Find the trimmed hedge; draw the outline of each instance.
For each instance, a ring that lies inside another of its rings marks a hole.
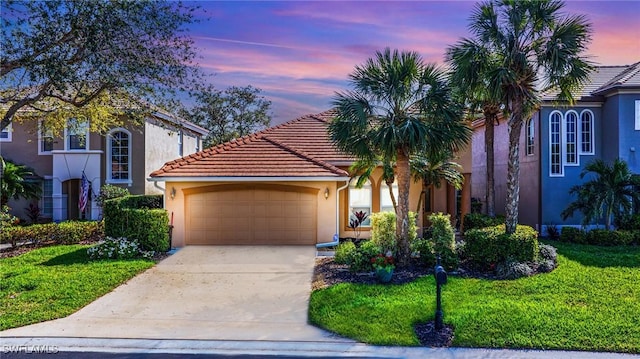
[[[455,249],[455,232],[451,224],[450,215],[441,213],[433,213],[428,218],[431,223],[430,230],[430,235],[433,242],[433,255],[435,256],[439,255],[441,258],[441,265],[448,270],[454,270],[458,268],[458,257]]]
[[[371,239],[380,249],[385,254],[389,252],[394,256],[398,250],[396,236],[396,214],[393,212],[379,212],[377,213],[372,213],[370,217],[371,219]],[[408,213],[409,219],[408,237],[409,243],[413,243],[417,237],[417,226],[416,222],[417,214],[411,211]]]
[[[490,227],[499,225],[505,223],[505,217],[501,216],[491,217],[487,215],[479,213],[469,213],[464,216],[463,225],[464,232],[472,229],[476,229]]]
[[[104,223],[101,221],[66,221],[58,224],[54,223],[39,224],[35,224],[27,226],[17,226],[5,227],[0,233],[0,243],[9,243],[15,247],[17,243],[24,242],[42,243],[52,241],[58,244],[76,244],[85,241],[96,241],[101,240],[104,236]]]
[[[531,227],[522,225],[518,225],[515,233],[509,235],[505,233],[505,225],[501,225],[477,229],[473,229],[466,232],[464,236],[465,240],[464,252],[466,257],[475,266],[482,269],[492,269],[495,265],[509,261],[526,262],[535,262],[539,254],[538,233]]]
[[[625,245],[640,244],[640,230],[617,230],[595,229],[588,231],[573,227],[563,227],[561,233],[559,240],[563,242],[604,246],[612,246]]]
[[[104,207],[105,234],[110,237],[117,238],[124,237],[129,239],[138,241],[143,251],[154,251],[165,252],[169,250],[169,220],[166,210],[162,209],[162,195],[138,195],[136,196],[128,196],[107,200]]]
[[[353,242],[349,241],[340,243],[336,249],[334,261],[339,264],[348,264],[351,272],[366,272],[374,270],[370,259],[382,254],[382,250],[377,244],[370,240],[363,240],[358,247]]]

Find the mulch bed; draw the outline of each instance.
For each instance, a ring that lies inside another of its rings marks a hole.
[[[317,258],[313,276],[312,287],[313,290],[325,288],[340,283],[374,284],[378,283],[374,273],[355,273],[349,271],[348,265],[342,265],[334,263],[333,258],[328,257],[326,258]],[[453,341],[454,333],[452,326],[446,326],[440,331],[435,331],[435,322],[427,322],[429,323],[418,324],[414,328],[421,345],[432,347],[449,347]],[[415,280],[424,276],[433,274],[433,269],[420,264],[416,261],[412,261],[409,266],[395,269],[390,284],[404,284]]]

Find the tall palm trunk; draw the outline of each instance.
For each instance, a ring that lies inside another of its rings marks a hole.
[[[510,234],[515,233],[518,221],[519,188],[520,190],[519,181],[520,164],[519,161],[519,149],[520,137],[523,121],[523,105],[522,101],[514,98],[513,102],[511,115],[509,121],[509,143],[508,166],[507,182],[506,205],[506,219],[505,223],[506,227],[506,233]]]
[[[488,105],[483,108],[485,120],[485,141],[486,163],[486,207],[487,215],[495,218],[495,193],[494,150],[495,124],[497,123],[499,110],[498,106]]]
[[[398,261],[401,266],[408,264],[410,257],[410,246],[408,238],[409,223],[408,222],[410,178],[410,171],[409,158],[404,149],[399,149],[397,153],[396,165],[398,188],[399,186],[396,216],[396,240],[398,244]]]

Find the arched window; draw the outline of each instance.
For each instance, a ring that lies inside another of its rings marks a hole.
[[[535,125],[533,117],[532,119],[527,120],[526,131],[526,137],[527,141],[526,146],[526,155],[534,155],[535,145]]]
[[[126,183],[131,184],[131,175],[130,171],[131,167],[131,136],[130,132],[124,129],[115,129],[110,132],[107,137],[107,183]]]
[[[579,163],[577,142],[578,140],[578,116],[576,112],[572,111],[568,111],[565,116],[565,138],[566,136],[565,143],[566,150],[565,155],[565,163],[568,165],[576,165]]]
[[[380,212],[395,212],[389,191],[388,185],[382,180],[380,187]],[[398,185],[396,180],[392,185],[392,189],[394,196],[397,202],[398,196]]]
[[[370,216],[372,212],[372,189],[370,181],[366,180],[368,181],[360,188],[356,188],[355,181],[350,184],[349,191],[349,208],[350,214],[349,219],[353,218],[352,212],[362,211]],[[370,218],[368,217],[362,224],[362,226],[370,226]]]
[[[550,114],[549,123],[549,132],[550,154],[550,176],[563,176],[562,153],[562,143],[561,139],[562,121],[562,116],[560,112],[555,111]]]
[[[593,113],[589,110],[583,110],[580,117],[581,141],[581,154],[585,154],[592,155],[595,153],[594,148],[594,118]]]

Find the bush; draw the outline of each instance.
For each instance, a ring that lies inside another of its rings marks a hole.
[[[558,240],[560,236],[560,232],[558,229],[557,225],[553,224],[548,224],[547,226],[546,224],[546,229],[547,237],[550,239],[554,240]]]
[[[104,223],[101,221],[68,221],[57,224],[55,223],[37,224],[26,226],[18,226],[3,228],[2,235],[0,235],[0,242],[5,243],[11,243],[14,247],[17,243],[24,242],[40,243],[53,241],[58,244],[75,244],[86,241],[98,241],[104,237]]]
[[[395,254],[397,253],[396,228],[396,214],[393,212],[381,212],[371,214],[371,239],[380,249],[384,253],[390,253]],[[413,243],[417,237],[417,226],[416,221],[417,215],[413,212],[409,212],[409,222],[408,237],[409,243]]]
[[[433,240],[429,239],[424,239],[420,238],[412,243],[412,252],[417,252],[421,260],[425,266],[430,267],[434,267],[436,263],[436,256],[434,252],[434,247]]]
[[[353,261],[350,265],[350,270],[354,272],[367,272],[373,270],[371,259],[384,252],[377,244],[370,240],[366,240],[368,241],[363,241],[357,249],[356,254]]]
[[[635,240],[635,236],[633,231],[612,231],[604,229],[593,229],[586,234],[588,244],[604,246],[609,246],[628,245],[632,244]]]
[[[534,271],[529,264],[512,260],[509,260],[496,266],[496,274],[499,279],[517,279],[523,277],[534,275]]]
[[[449,214],[435,213],[429,216],[428,218],[431,223],[430,232],[433,242],[433,249],[436,256],[440,256],[441,260],[441,264],[445,269],[450,270],[458,269],[458,258],[455,249],[455,232],[451,224]]]
[[[582,244],[586,243],[587,238],[586,236],[586,232],[578,228],[572,227],[563,227],[559,236],[559,240],[563,242],[579,243]]]
[[[348,264],[352,263],[357,253],[355,244],[350,241],[346,241],[339,244],[336,249],[334,258],[334,262],[338,264]]]
[[[107,237],[104,242],[92,247],[88,248],[87,251],[90,259],[131,259],[142,256],[147,256],[148,254],[142,252],[137,241],[128,240],[127,238],[115,238]]]
[[[616,227],[620,230],[640,230],[640,214],[633,214],[635,215],[630,215],[624,216],[618,219],[616,219]]]
[[[502,224],[505,222],[505,218],[502,216],[491,217],[487,215],[479,213],[469,213],[464,216],[463,226],[465,232],[472,229],[476,229],[481,228],[490,227]]]
[[[118,238],[122,237],[137,240],[144,251],[165,252],[169,249],[169,223],[168,216],[165,210],[155,208],[162,208],[162,195],[152,195],[148,196],[142,195],[140,196],[130,196],[107,200],[104,207],[105,227],[105,234],[110,237]]]
[[[539,251],[537,238],[538,234],[534,229],[528,226],[518,225],[515,233],[510,235],[506,234],[504,225],[496,226],[470,230],[465,233],[465,256],[476,268],[485,269],[493,268],[496,264],[505,262],[508,260],[519,262],[535,262],[538,256]]]
[[[97,206],[103,207],[105,202],[110,199],[118,198],[128,196],[130,195],[129,189],[125,188],[116,186],[108,184],[106,184],[101,187],[100,192],[96,199]]]
[[[10,209],[7,205],[3,205],[1,209],[0,210],[0,228],[5,229],[6,227],[18,225],[19,221],[19,219],[11,214],[9,213]]]

